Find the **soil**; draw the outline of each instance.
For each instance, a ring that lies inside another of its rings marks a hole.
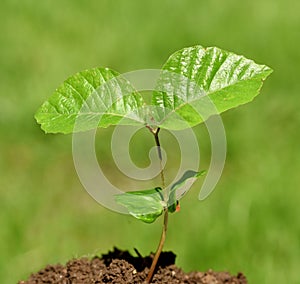
[[[137,257],[132,256],[128,251],[122,251],[115,248],[113,251],[100,257],[95,257],[91,259],[85,258],[74,259],[70,261],[65,265],[48,265],[37,273],[30,275],[29,279],[25,281],[19,281],[19,284],[42,284],[46,283],[65,284],[76,284],[109,283],[121,284],[125,283],[136,284],[142,284],[146,278],[152,261],[153,254],[144,258],[136,251],[138,255]],[[241,272],[234,276],[226,272],[215,272],[210,270],[206,272],[195,272],[185,273],[175,265],[175,255],[171,252],[163,252],[160,257],[157,269],[151,283],[182,284],[246,284],[248,283],[245,277]]]

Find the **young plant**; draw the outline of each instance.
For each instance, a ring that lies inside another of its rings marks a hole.
[[[168,223],[168,215],[179,210],[179,203],[176,193],[189,179],[194,179],[204,175],[203,171],[199,172],[187,170],[177,182],[168,188],[165,183],[162,155],[159,137],[160,129],[178,130],[194,126],[205,121],[211,115],[220,113],[251,101],[259,92],[263,82],[272,71],[269,67],[257,64],[249,59],[215,47],[204,48],[200,45],[180,50],[171,55],[163,67],[157,83],[157,88],[153,93],[151,103],[147,105],[140,94],[136,91],[126,79],[116,72],[107,68],[96,68],[80,72],[67,79],[40,108],[35,115],[37,121],[46,133],[69,133],[88,130],[99,127],[107,127],[113,125],[138,125],[143,124],[153,135],[157,148],[160,165],[161,184],[153,189],[129,192],[116,195],[115,199],[118,204],[125,206],[130,214],[143,222],[152,223],[160,216],[164,216],[162,235],[157,249],[146,281],[150,283],[165,241]]]

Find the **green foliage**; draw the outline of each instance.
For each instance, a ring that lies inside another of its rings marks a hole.
[[[189,170],[185,172],[181,178],[177,182],[172,185],[168,195],[168,199],[169,200],[165,201],[163,189],[159,187],[153,189],[138,191],[127,192],[123,194],[119,194],[115,196],[116,202],[123,206],[127,208],[129,213],[136,218],[143,221],[147,223],[151,223],[155,221],[163,212],[164,208],[168,207],[168,211],[173,214],[176,210],[177,203],[176,194],[176,190],[183,186],[189,179],[193,178],[197,178],[203,175],[206,171],[197,172]]]
[[[242,56],[214,47],[205,48],[201,46],[194,46],[177,51],[169,58],[163,68],[164,71],[158,83],[158,92],[154,92],[152,103],[162,109],[160,120],[159,127],[170,129],[181,129],[187,127],[187,122],[190,126],[194,126],[204,121],[210,116],[214,114],[219,114],[227,110],[249,102],[258,94],[264,80],[273,70],[264,65],[259,65],[252,61]]]
[[[36,114],[35,118],[45,132],[58,133],[56,132],[68,133],[87,130],[99,127],[107,127],[111,125],[129,125],[144,124],[153,128],[180,129],[194,126],[204,121],[211,115],[221,113],[229,109],[251,101],[258,93],[265,79],[272,71],[269,67],[257,64],[247,58],[213,47],[205,48],[201,46],[194,46],[177,51],[171,56],[163,67],[162,71],[152,98],[152,108],[146,105],[141,95],[135,91],[131,84],[118,73],[107,68],[96,68],[80,72],[67,79],[41,107]],[[124,193],[116,196],[116,202],[126,207],[131,215],[147,223],[152,223],[161,215],[164,209],[168,208],[169,212],[175,212],[177,204],[176,190],[185,184],[188,179],[200,177],[204,172],[187,171],[179,181],[172,185],[165,201],[162,193],[162,189],[158,187],[154,189]]]
[[[169,193],[168,204],[168,211],[172,213],[176,211],[177,200],[176,196],[176,192],[177,190],[185,185],[186,181],[192,178],[196,179],[205,174],[207,172],[204,170],[198,172],[190,170],[187,170],[180,179],[172,185]]]
[[[127,114],[136,111],[144,104],[141,95],[135,92],[129,83],[116,72],[107,68],[96,68],[80,72],[68,78],[40,108],[35,115],[37,121],[45,132],[54,133],[71,133],[74,131],[84,131],[99,127],[105,127],[118,124],[134,125],[135,123],[131,118],[124,118]]]
[[[116,202],[126,207],[131,215],[138,219],[143,221],[147,223],[151,223],[155,221],[162,213],[166,203],[163,200],[162,191],[163,190],[159,187],[153,189],[147,190],[127,192],[123,194],[119,194],[115,196]]]
[[[116,72],[106,68],[96,68],[80,72],[67,79],[41,107],[36,114],[35,118],[45,132],[58,133],[56,132],[67,133],[89,130],[97,127],[106,127],[119,124],[125,125],[148,124],[151,120],[151,126],[169,129],[182,129],[199,124],[212,115],[221,113],[229,109],[250,101],[258,94],[264,79],[273,71],[265,65],[259,65],[248,59],[214,47],[204,48],[200,45],[176,51],[168,60],[157,83],[158,91],[153,92],[152,107],[149,111],[142,98],[126,80]]]

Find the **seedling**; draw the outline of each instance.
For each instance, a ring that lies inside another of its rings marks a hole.
[[[203,122],[214,114],[219,114],[227,110],[251,101],[259,92],[263,82],[272,71],[269,67],[257,64],[253,61],[215,47],[204,48],[200,46],[195,46],[180,50],[171,55],[162,69],[161,75],[158,80],[157,89],[153,92],[151,104],[146,104],[143,98],[126,79],[116,72],[107,68],[96,68],[80,72],[67,79],[40,108],[35,115],[37,121],[46,133],[69,133],[88,130],[99,127],[107,127],[113,125],[142,125],[146,126],[154,137],[161,166],[160,170],[161,184],[152,189],[122,193],[115,196],[116,202],[126,207],[129,213],[136,218],[147,223],[153,223],[160,215],[164,218],[161,238],[157,249],[146,281],[150,283],[165,241],[169,214],[179,211],[179,202],[176,191],[184,185],[188,179],[201,177],[205,171],[198,171],[187,170],[179,181],[167,188],[165,182],[162,155],[159,137],[160,129],[178,130],[194,126]]]

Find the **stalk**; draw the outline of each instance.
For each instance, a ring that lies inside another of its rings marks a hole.
[[[155,140],[157,148],[159,160],[160,160],[160,173],[162,185],[162,189],[165,189],[165,183],[163,167],[162,160],[162,155],[160,143],[158,133],[159,135],[160,128],[157,128],[157,129],[154,133]]]
[[[165,242],[167,229],[168,225],[168,209],[166,206],[164,209],[164,218],[162,232],[159,244],[158,246],[154,257],[148,274],[146,279],[146,283],[150,283],[153,277],[156,266],[163,248]],[[160,174],[162,186],[163,191],[165,188],[165,183],[163,167],[162,160],[162,155],[160,143],[158,133],[159,135],[160,127],[155,130],[149,126],[147,126],[147,127],[154,136],[157,148],[159,160],[160,160]]]

